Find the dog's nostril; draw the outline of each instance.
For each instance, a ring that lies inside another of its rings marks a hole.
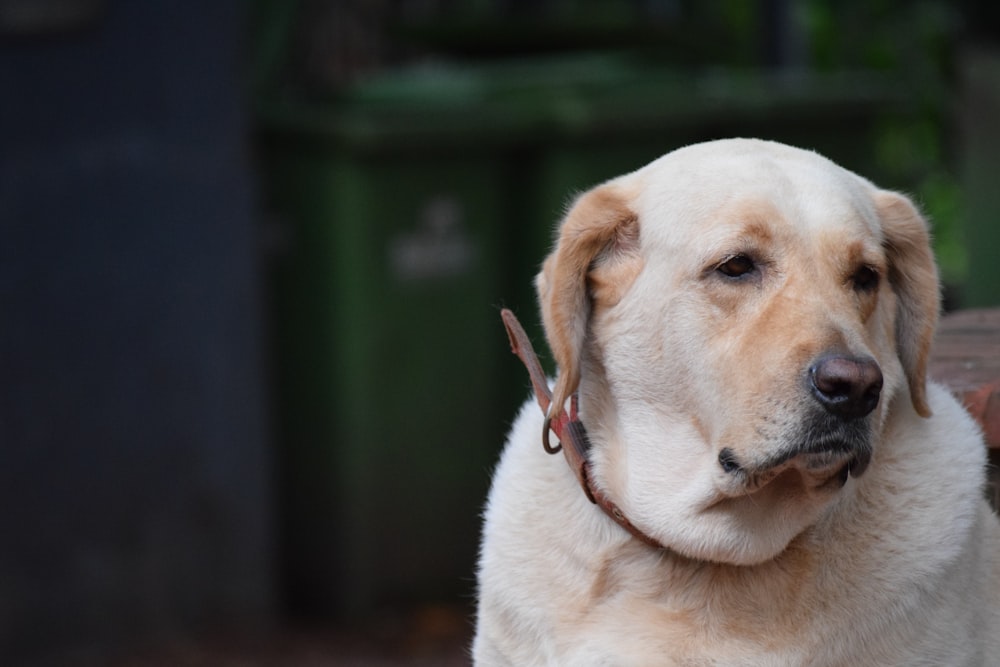
[[[866,416],[876,408],[884,380],[881,371],[875,360],[865,357],[829,356],[819,359],[809,370],[809,374],[812,392],[815,398],[831,413],[846,419],[854,419]]]
[[[719,454],[718,460],[724,472],[729,473],[737,473],[740,469],[740,464],[739,464],[735,454],[729,447],[722,449]]]

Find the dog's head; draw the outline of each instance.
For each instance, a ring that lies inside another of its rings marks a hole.
[[[929,417],[925,386],[927,360],[939,309],[939,287],[926,224],[907,198],[885,190],[811,152],[756,140],[726,140],[687,147],[579,196],[562,223],[556,247],[536,281],[548,341],[560,368],[553,397],[558,405],[579,389],[584,421],[595,443],[591,456],[598,481],[617,500],[633,522],[666,545],[693,558],[740,564],[761,562],[776,556],[864,473],[893,412]]]

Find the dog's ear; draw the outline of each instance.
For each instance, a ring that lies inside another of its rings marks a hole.
[[[535,282],[548,344],[560,369],[553,394],[553,410],[560,409],[577,388],[580,380],[580,358],[594,305],[613,306],[619,301],[637,274],[641,264],[639,257],[639,228],[638,217],[629,205],[622,191],[614,185],[602,185],[578,197],[561,223],[556,247],[546,260]]]
[[[889,265],[889,281],[898,299],[896,326],[897,348],[908,379],[913,406],[918,414],[927,418],[931,414],[926,397],[926,375],[929,355],[940,309],[940,290],[937,270],[931,246],[928,225],[909,199],[895,192],[881,191],[875,195],[875,202],[885,233],[885,244]]]

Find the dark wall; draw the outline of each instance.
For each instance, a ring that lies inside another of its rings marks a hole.
[[[271,608],[271,500],[262,375],[261,309],[242,81],[244,2],[147,1],[108,3],[91,21],[51,31],[0,24],[0,658],[54,647],[132,639],[263,617]]]

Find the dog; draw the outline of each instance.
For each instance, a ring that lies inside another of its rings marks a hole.
[[[478,604],[472,659],[478,666],[917,666],[1000,665],[1000,527],[984,496],[986,453],[979,429],[949,392],[926,378],[927,364],[939,311],[939,283],[926,221],[906,196],[888,191],[812,152],[762,140],[730,139],[687,146],[576,197],[560,225],[556,244],[535,280],[546,337],[558,367],[548,410],[527,402],[511,428],[486,504],[478,568]],[[571,465],[545,453],[564,447]]]

